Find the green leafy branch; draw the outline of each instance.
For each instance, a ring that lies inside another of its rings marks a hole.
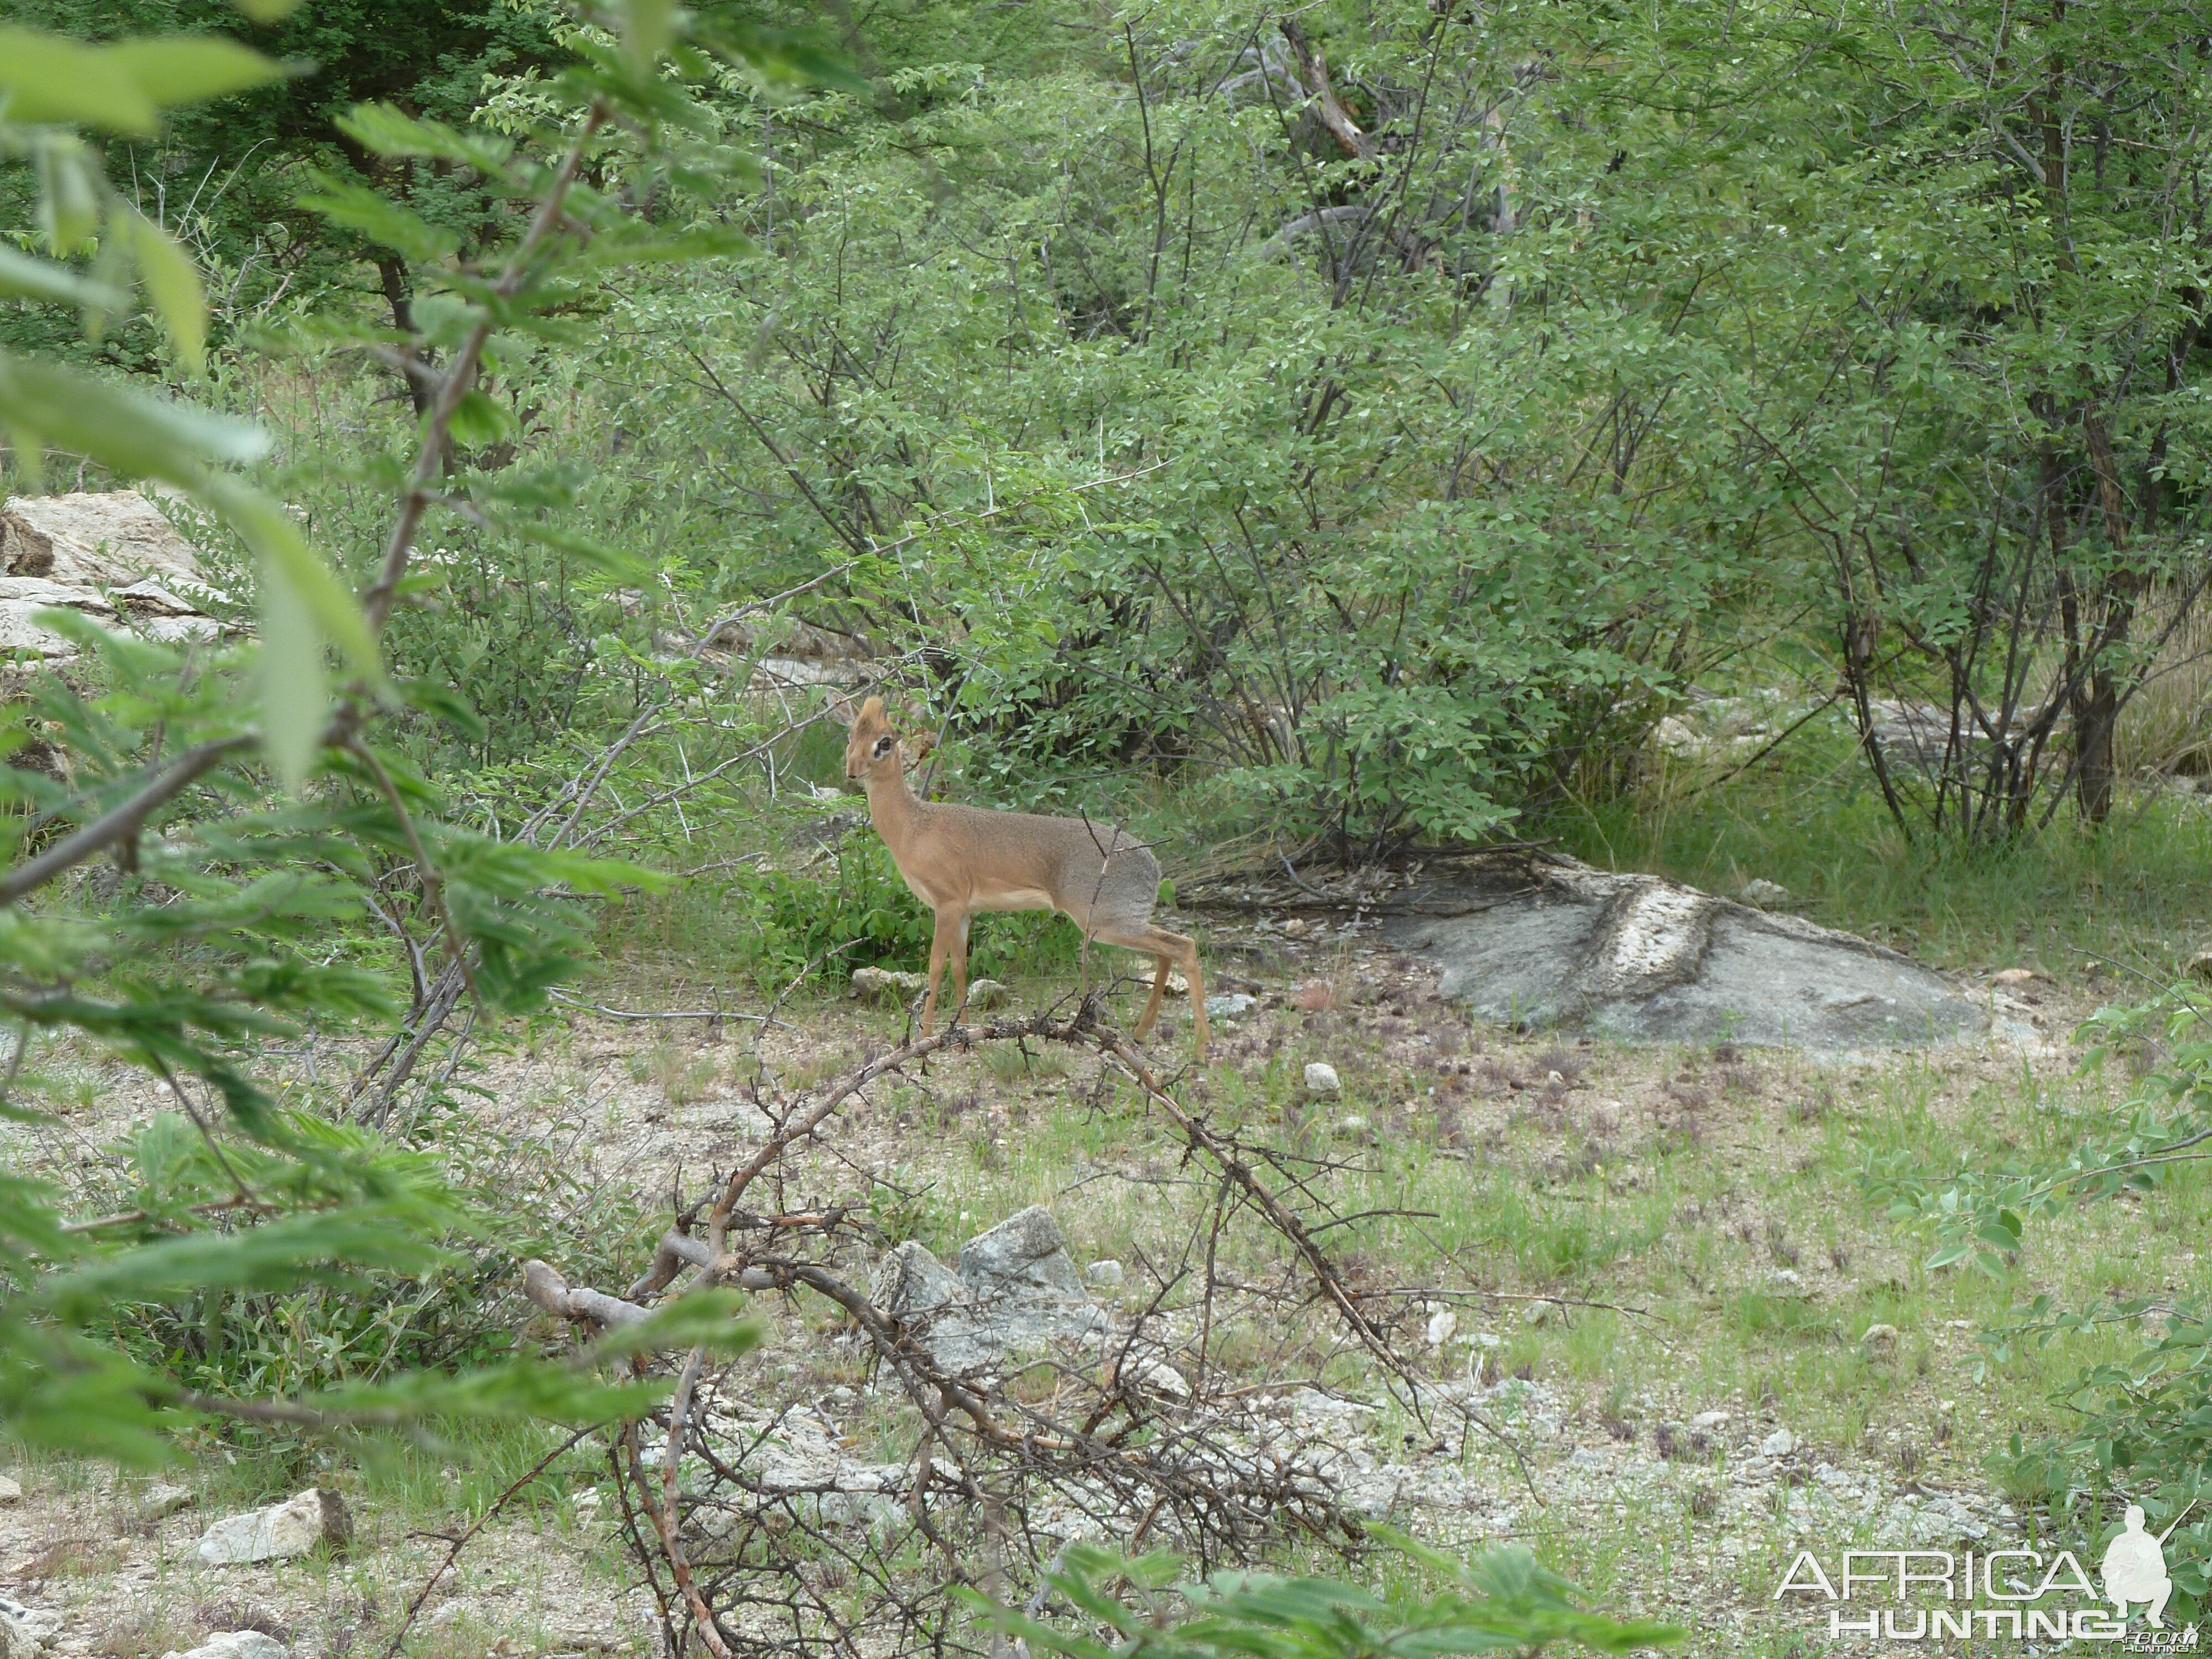
[[[1341,1580],[1224,1571],[1199,1583],[1181,1578],[1181,1559],[1163,1552],[1131,1559],[1093,1545],[1070,1545],[1047,1571],[1032,1612],[1006,1607],[964,1588],[958,1593],[987,1624],[1038,1651],[1077,1659],[1224,1659],[1224,1656],[1271,1655],[1271,1659],[1404,1659],[1511,1649],[1530,1651],[1561,1641],[1609,1654],[1680,1642],[1681,1630],[1652,1620],[1620,1620],[1579,1608],[1572,1586],[1539,1564],[1525,1547],[1509,1545],[1461,1562],[1388,1527],[1370,1531],[1441,1587],[1427,1594],[1409,1587],[1380,1593]],[[1045,1622],[1035,1612],[1048,1596],[1064,1603],[1097,1634]]]

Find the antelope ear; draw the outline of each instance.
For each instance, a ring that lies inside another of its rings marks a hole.
[[[849,699],[832,691],[828,696],[826,712],[841,726],[850,728],[855,722],[859,714]]]

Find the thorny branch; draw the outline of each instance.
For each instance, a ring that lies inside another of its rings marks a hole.
[[[642,1321],[656,1302],[718,1286],[818,1297],[836,1310],[843,1345],[910,1411],[915,1440],[903,1464],[795,1469],[772,1449],[806,1419],[811,1393],[779,1403],[699,1348],[684,1356],[656,1439],[632,1426],[614,1449],[631,1537],[678,1644],[691,1638],[720,1656],[957,1650],[944,1595],[948,1583],[1042,1566],[1078,1530],[1167,1538],[1206,1561],[1244,1559],[1288,1528],[1344,1550],[1363,1534],[1326,1462],[1336,1449],[1267,1417],[1262,1386],[1240,1386],[1202,1352],[1180,1370],[1167,1357],[1190,1348],[1169,1293],[1204,1303],[1200,1350],[1232,1319],[1273,1309],[1294,1330],[1303,1279],[1421,1415],[1442,1398],[1509,1448],[1512,1443],[1463,1396],[1470,1387],[1417,1378],[1387,1329],[1405,1301],[1353,1287],[1318,1237],[1323,1224],[1341,1220],[1270,1150],[1246,1146],[1184,1102],[1086,997],[1073,1011],[949,1027],[875,1058],[783,1108],[761,1146],[678,1212],[639,1278],[621,1295],[569,1285],[545,1262],[526,1263],[522,1290],[533,1304],[588,1332]],[[825,1147],[836,1115],[877,1084],[939,1052],[1032,1039],[1089,1048],[1135,1085],[1194,1159],[1212,1170],[1211,1201],[1176,1261],[1142,1263],[1161,1286],[1133,1319],[1090,1338],[1091,1360],[1059,1349],[1010,1362],[1008,1376],[951,1364],[932,1334],[948,1310],[885,1304],[896,1290],[857,1288],[853,1270],[873,1254],[866,1205],[838,1202],[763,1212],[744,1201],[771,1175],[778,1194],[808,1176],[792,1159],[810,1144]],[[1237,1283],[1213,1262],[1224,1228],[1245,1213],[1291,1246],[1297,1269],[1278,1290]],[[1298,1364],[1275,1389],[1313,1387],[1311,1367]],[[941,1565],[917,1576],[911,1546]]]

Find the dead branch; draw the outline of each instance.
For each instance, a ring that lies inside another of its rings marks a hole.
[[[950,1027],[875,1059],[784,1106],[764,1144],[678,1212],[638,1279],[621,1297],[569,1285],[544,1261],[524,1265],[525,1295],[588,1332],[635,1323],[666,1300],[718,1285],[827,1303],[842,1322],[823,1340],[847,1345],[909,1411],[910,1448],[902,1464],[861,1465],[836,1451],[839,1431],[803,1430],[819,1408],[805,1392],[779,1406],[746,1363],[696,1350],[681,1359],[659,1442],[626,1428],[613,1452],[631,1540],[679,1642],[687,1625],[717,1657],[947,1651],[945,1589],[971,1576],[1040,1571],[1072,1535],[1166,1538],[1206,1563],[1246,1559],[1290,1529],[1340,1550],[1358,1544],[1325,1415],[1291,1421],[1271,1398],[1317,1383],[1306,1339],[1291,1337],[1285,1378],[1264,1388],[1226,1376],[1206,1352],[1227,1324],[1271,1310],[1286,1333],[1301,1329],[1297,1312],[1314,1295],[1423,1413],[1443,1400],[1520,1455],[1466,1396],[1475,1385],[1419,1380],[1393,1347],[1386,1311],[1409,1304],[1353,1287],[1318,1238],[1339,1217],[1313,1185],[1323,1173],[1275,1149],[1246,1146],[1187,1105],[1088,998],[1069,1012]],[[939,1345],[941,1318],[988,1301],[896,1310],[860,1289],[850,1267],[866,1264],[866,1208],[814,1200],[770,1212],[743,1206],[766,1176],[780,1194],[807,1175],[796,1153],[821,1144],[840,1109],[882,1079],[939,1051],[1029,1038],[1096,1049],[1113,1075],[1129,1077],[1210,1178],[1211,1200],[1176,1262],[1146,1267],[1161,1286],[1139,1312],[1080,1341],[958,1370]],[[1241,1285],[1215,1261],[1223,1233],[1247,1212],[1292,1250],[1280,1284]],[[1170,1304],[1205,1310],[1194,1332]]]
[[[532,1258],[523,1263],[521,1289],[527,1298],[550,1313],[570,1321],[589,1322],[601,1328],[640,1324],[651,1316],[648,1310],[635,1304],[592,1289],[569,1287],[560,1274],[542,1260]]]
[[[1299,79],[1312,99],[1318,118],[1349,157],[1364,161],[1375,159],[1379,153],[1372,139],[1353,121],[1334,93],[1324,56],[1309,44],[1301,23],[1294,17],[1285,17],[1280,22],[1280,31],[1292,50]]]

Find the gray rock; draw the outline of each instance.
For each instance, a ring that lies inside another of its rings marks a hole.
[[[934,1310],[965,1297],[965,1289],[959,1277],[939,1261],[920,1242],[910,1240],[898,1245],[882,1258],[872,1284],[870,1299],[878,1309],[899,1317]]]
[[[201,621],[212,621],[198,615],[198,607],[151,579],[112,588],[109,598],[117,607],[131,615],[193,617]]]
[[[1886,1353],[1894,1352],[1901,1334],[1897,1327],[1888,1323],[1875,1323],[1869,1327],[1862,1340],[1863,1345],[1869,1352]]]
[[[0,1597],[0,1659],[39,1659],[41,1650],[52,1645],[61,1628],[60,1615],[48,1609],[35,1609],[5,1597]]]
[[[285,1644],[260,1632],[249,1630],[210,1634],[200,1645],[180,1653],[172,1650],[163,1659],[290,1659]]]
[[[970,1011],[984,1012],[996,1009],[1011,1002],[1013,994],[1010,987],[994,979],[981,978],[969,981],[967,989],[966,1006]]]
[[[28,602],[0,600],[0,651],[27,653],[46,661],[63,662],[72,660],[77,654],[75,642],[42,624],[36,615],[44,606]]]
[[[200,1539],[196,1553],[204,1565],[236,1565],[298,1557],[323,1544],[336,1551],[343,1548],[350,1539],[350,1520],[342,1495],[329,1489],[308,1488],[287,1501],[216,1522]]]
[[[1516,1024],[1581,1029],[1634,1041],[1793,1045],[1823,1053],[1927,1046],[1978,1037],[1990,1029],[1990,1015],[1939,975],[1871,942],[1644,875],[1610,875],[1566,859],[1500,859],[1449,882],[1410,889],[1384,932],[1390,946],[1428,957],[1442,967],[1440,989],[1492,1019]]]
[[[852,971],[849,995],[869,1002],[902,1004],[924,994],[928,985],[926,975],[864,966]]]
[[[878,1267],[870,1299],[890,1313],[915,1322],[920,1337],[939,1364],[953,1372],[994,1369],[1064,1340],[1098,1339],[1111,1328],[1104,1312],[1091,1302],[1055,1220],[1042,1206],[1031,1206],[967,1243],[956,1275],[916,1242],[909,1241],[886,1255]]]
[[[1103,1259],[1090,1263],[1085,1270],[1085,1278],[1091,1285],[1103,1288],[1117,1288],[1124,1283],[1125,1273],[1121,1262],[1113,1259]]]
[[[1257,999],[1247,993],[1212,994],[1206,999],[1206,1012],[1210,1018],[1220,1019],[1238,1018],[1247,1013],[1257,1006]]]
[[[1760,1442],[1759,1449],[1761,1455],[1770,1459],[1787,1456],[1796,1449],[1797,1441],[1793,1433],[1785,1428],[1775,1430]]]
[[[1323,1061],[1307,1062],[1304,1069],[1304,1085],[1309,1093],[1319,1095],[1332,1095],[1339,1092],[1341,1087],[1340,1078],[1334,1066]]]
[[[1780,884],[1763,878],[1755,878],[1744,884],[1736,895],[1739,902],[1755,908],[1765,909],[1786,905],[1790,902],[1791,896],[1789,890]]]
[[[875,1527],[889,1523],[903,1511],[896,1496],[905,1491],[912,1472],[903,1464],[871,1464],[846,1455],[834,1431],[813,1413],[794,1406],[771,1418],[720,1419],[712,1424],[742,1468],[766,1493],[786,1494],[804,1510],[811,1510],[823,1524],[834,1527]],[[710,1534],[725,1536],[733,1517],[702,1510],[701,1519]]]
[[[141,1520],[158,1520],[194,1504],[198,1495],[189,1487],[167,1483],[157,1482],[148,1488],[136,1504],[136,1512]]]
[[[1148,1391],[1177,1400],[1188,1400],[1191,1394],[1190,1385],[1182,1374],[1164,1359],[1153,1356],[1131,1355],[1116,1368],[1116,1379],[1138,1389]]]
[[[1083,1280],[1069,1254],[1064,1235],[1048,1210],[1034,1205],[968,1242],[961,1250],[959,1276],[972,1293],[980,1297],[998,1296],[1054,1297],[1080,1301],[1085,1295]]]
[[[20,1501],[23,1495],[23,1490],[19,1481],[11,1477],[0,1475],[0,1504],[10,1504]]]

